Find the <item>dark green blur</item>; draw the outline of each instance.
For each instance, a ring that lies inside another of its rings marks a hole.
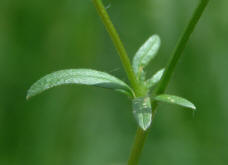
[[[90,0],[0,0],[0,165],[122,165],[127,161],[137,126],[132,113],[130,101],[123,95],[109,90],[92,87],[78,86],[66,86],[53,89],[35,97],[27,102],[25,98],[27,89],[38,79],[48,73],[62,69],[77,68],[90,68],[111,73],[125,81],[127,80],[119,59],[110,39]],[[141,165],[228,165],[228,159],[228,63],[228,9],[227,11],[228,1],[224,0],[216,1],[211,1],[191,38],[177,67],[167,92],[173,94],[187,98],[196,104],[198,112],[194,119],[190,111],[176,106],[163,104],[159,108],[141,158]],[[155,33],[160,35],[163,43],[157,57],[148,68],[148,76],[165,66],[178,38],[182,32],[199,0],[105,0],[108,11],[125,45],[131,59],[138,48],[149,36]]]

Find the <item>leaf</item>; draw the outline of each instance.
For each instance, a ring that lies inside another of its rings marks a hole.
[[[115,91],[119,92],[127,96],[128,98],[133,99],[135,95],[132,93],[134,92],[130,93],[128,91],[121,89],[115,89]]]
[[[161,79],[165,70],[164,68],[162,69],[157,72],[149,79],[148,79],[146,83],[147,83],[147,87],[150,88],[156,85]]]
[[[133,99],[132,103],[133,109],[133,113],[139,126],[145,131],[146,130],[149,128],[152,122],[152,112],[150,99],[147,95],[147,97],[141,97]]]
[[[179,105],[181,106],[195,110],[196,110],[196,109],[195,105],[186,99],[176,96],[164,94],[160,95],[159,95],[155,97],[155,100],[168,103]]]
[[[121,90],[126,92],[130,95],[134,95],[132,90],[126,83],[111,75],[107,74],[107,73],[89,69],[70,69],[68,70],[63,70],[52,73],[45,76],[33,84],[30,88],[27,93],[27,99],[40,93],[50,88],[57,86],[71,84],[77,84],[90,85],[117,90]]]
[[[159,49],[160,45],[160,39],[158,35],[153,35],[140,47],[133,59],[133,69],[138,78],[140,76],[143,71],[143,70],[155,56]]]

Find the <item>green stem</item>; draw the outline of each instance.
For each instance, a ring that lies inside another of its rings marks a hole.
[[[195,27],[199,20],[201,16],[209,1],[210,0],[200,0],[200,2],[194,13],[191,18],[184,32],[180,38],[177,44],[167,65],[164,73],[157,89],[156,90],[155,95],[157,95],[163,93],[167,87],[171,77],[173,73],[177,63],[190,37],[195,28]]]
[[[141,153],[144,146],[145,140],[147,136],[148,132],[149,131],[144,131],[139,127],[138,126],[137,130],[134,143],[132,148],[128,162],[128,165],[136,165],[138,164]]]
[[[168,85],[170,79],[178,61],[193,31],[203,12],[208,3],[209,0],[201,0],[192,17],[189,22],[189,23],[180,39],[177,44],[176,48],[175,48],[172,56],[167,66],[164,74],[160,82],[158,87],[155,92],[155,96],[156,95],[163,93]],[[136,93],[136,97],[144,94],[144,92],[140,86],[138,82],[131,66],[131,64],[126,51],[122,43],[116,30],[109,17],[101,0],[93,0],[93,1],[98,12],[106,28],[109,33],[118,52],[123,66],[130,82],[134,89]],[[148,131],[144,131],[140,128],[138,128],[136,134],[135,141],[133,145],[128,163],[128,165],[137,165],[141,154]],[[157,102],[152,102],[153,112],[154,112],[157,107]]]
[[[206,7],[209,1],[210,0],[201,0],[199,4],[195,10],[184,32],[180,38],[169,61],[164,74],[160,82],[158,87],[155,92],[155,96],[156,95],[163,93],[168,85],[169,82],[173,72],[180,57],[194,29]],[[136,136],[130,156],[128,163],[128,165],[137,165],[142,151],[146,136],[147,136],[148,132],[148,131],[145,132],[137,130]],[[158,105],[156,101],[152,101],[153,113],[153,118],[154,118],[157,106]]]
[[[121,40],[108,14],[102,2],[102,0],[93,0],[93,1],[98,12],[106,28],[109,33],[112,40],[117,50],[121,60],[123,66],[130,82],[132,86],[136,93],[141,93],[139,87],[138,82],[132,68],[131,63],[128,57],[127,53]]]

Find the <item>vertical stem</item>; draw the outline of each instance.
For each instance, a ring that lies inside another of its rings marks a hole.
[[[183,34],[177,44],[176,48],[175,48],[172,56],[167,66],[164,74],[158,87],[155,92],[155,95],[162,93],[163,93],[168,85],[170,79],[178,61],[191,35],[203,12],[209,1],[210,0],[200,0],[200,2],[198,6],[194,12],[192,17],[189,22]],[[122,63],[129,80],[135,91],[137,96],[141,95],[142,93],[140,90],[141,87],[137,81],[136,77],[131,66],[131,64],[124,47],[115,28],[110,19],[101,0],[93,0],[93,1],[98,12],[106,28],[109,33],[118,52]],[[148,133],[147,131],[143,131],[140,127],[137,130],[135,139],[128,163],[128,165],[137,165],[143,148],[146,137]],[[157,106],[157,105],[156,101],[152,103],[153,111],[154,112]]]
[[[130,156],[128,161],[128,165],[137,165],[139,161],[139,159],[141,155],[142,150],[144,146],[145,140],[147,136],[148,132],[146,131],[144,131],[139,127],[138,126],[137,130],[134,143],[132,148]]]
[[[126,51],[122,42],[110,18],[101,0],[93,0],[93,1],[98,12],[106,28],[109,33],[112,40],[118,52],[123,66],[130,82],[136,93],[139,89],[137,88],[139,88],[137,80],[132,68],[131,64]]]
[[[188,24],[178,42],[167,65],[163,76],[155,93],[157,95],[163,93],[168,85],[170,79],[173,73],[177,63],[190,37],[195,28],[195,27],[199,20],[201,16],[209,1],[210,0],[200,0],[200,2],[194,13],[191,18]]]
[[[195,28],[195,27],[199,20],[207,5],[209,1],[210,0],[200,0],[199,4],[195,10],[184,32],[181,36],[171,57],[169,61],[164,74],[160,82],[158,87],[155,92],[155,96],[156,95],[163,93],[168,85],[169,81],[179,59],[191,35]],[[140,155],[144,145],[145,139],[148,133],[148,131],[144,132],[137,130],[136,136],[130,156],[128,163],[128,165],[137,165],[139,160]],[[158,105],[156,101],[152,102],[153,113],[153,117],[154,119],[156,109]]]

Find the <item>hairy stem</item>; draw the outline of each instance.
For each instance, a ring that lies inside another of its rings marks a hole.
[[[117,50],[121,60],[123,66],[130,82],[137,95],[142,95],[142,91],[140,91],[140,87],[135,75],[132,68],[131,63],[128,57],[127,53],[123,44],[112,22],[102,2],[102,0],[93,0],[93,1],[98,12],[106,28],[109,33],[112,40]]]

